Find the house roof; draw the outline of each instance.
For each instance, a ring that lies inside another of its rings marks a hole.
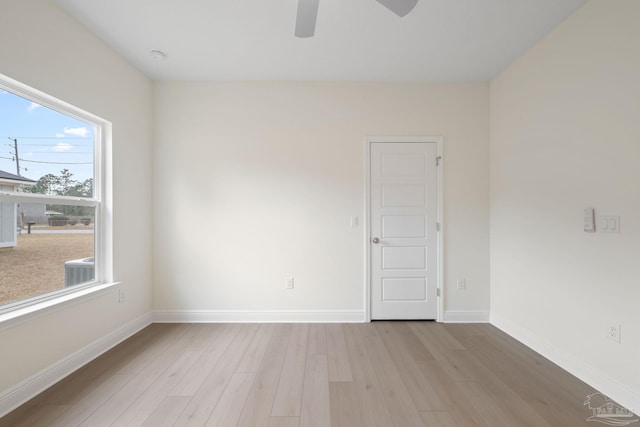
[[[31,185],[37,183],[34,180],[17,175],[13,174],[0,170],[0,182],[8,182],[14,184],[22,184]]]

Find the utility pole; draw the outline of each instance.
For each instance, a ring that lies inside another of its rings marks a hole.
[[[19,161],[18,144],[17,138],[9,138],[11,137],[7,138],[11,140],[14,142],[15,158],[16,162],[17,174],[19,176],[21,176],[20,171]]]

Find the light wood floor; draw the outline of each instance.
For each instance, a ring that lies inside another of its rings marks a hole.
[[[167,426],[171,425],[272,427],[325,426],[371,427],[450,426],[554,426],[565,427],[591,425],[585,421],[592,413],[583,404],[586,396],[596,391],[489,324],[445,324],[403,321],[362,324],[154,324],[147,328],[0,420],[0,427],[39,426]]]

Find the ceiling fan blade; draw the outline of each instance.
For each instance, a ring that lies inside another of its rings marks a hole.
[[[298,0],[297,17],[296,19],[295,36],[303,38],[311,37],[314,35],[316,23],[319,0]]]
[[[413,10],[419,0],[377,0],[378,2],[397,15],[403,17]]]

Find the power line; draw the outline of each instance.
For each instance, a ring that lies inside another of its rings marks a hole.
[[[37,151],[35,152],[28,152],[29,155],[47,155],[70,154],[93,154],[93,152],[89,152],[85,151],[84,152],[80,151],[57,151],[51,152]],[[19,158],[22,162],[23,158],[23,157]]]
[[[20,159],[19,160],[23,162],[36,163],[48,164],[69,165],[77,165],[88,164],[92,164],[95,162],[60,162],[40,161]],[[0,156],[0,159],[5,159],[15,161],[15,158],[7,157]]]
[[[56,140],[74,139],[81,140],[91,140],[94,138],[92,137],[69,137],[65,136],[59,137],[53,137],[31,136],[18,136],[17,139],[35,139]],[[0,136],[0,138],[4,138],[4,136]],[[14,138],[12,137],[6,137],[9,138]]]
[[[40,147],[49,148],[55,148],[61,146],[77,147],[87,149],[92,147],[94,143],[90,142],[88,144],[84,141],[69,141],[62,139],[58,139],[58,141],[56,144],[52,143],[48,144],[38,144],[20,143],[20,146],[31,147],[36,148]],[[11,144],[7,144],[5,145],[10,146],[13,148]]]
[[[20,146],[36,147],[40,147],[53,148],[59,147],[59,144],[53,145],[55,144],[35,144],[21,143]],[[77,142],[73,142],[73,147],[89,148],[92,146],[90,145],[82,145]],[[7,146],[11,146],[8,143]],[[71,146],[71,143],[67,145]]]
[[[72,154],[81,154],[85,155],[95,153],[92,151],[85,151],[63,150],[50,151],[38,150],[27,150],[27,155],[46,155],[46,156],[50,155],[67,154],[67,155]],[[24,155],[20,156],[20,161],[24,160]],[[13,155],[15,153],[9,152]],[[21,145],[24,146],[24,144]],[[9,147],[12,148],[14,147]]]

